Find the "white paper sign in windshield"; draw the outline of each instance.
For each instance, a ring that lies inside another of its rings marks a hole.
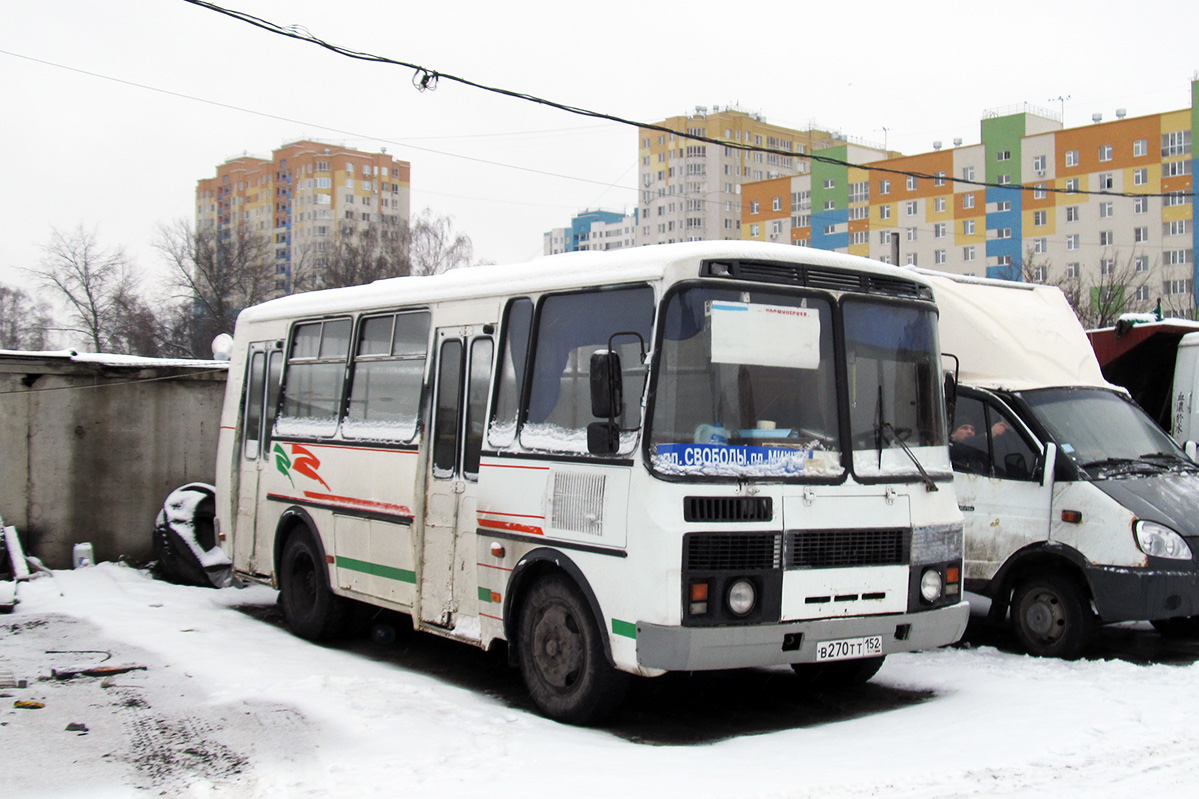
[[[711,306],[711,358],[714,363],[723,363],[811,369],[819,368],[820,319],[818,311],[814,309],[721,301],[712,301]]]

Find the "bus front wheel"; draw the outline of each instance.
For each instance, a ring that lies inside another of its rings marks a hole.
[[[548,576],[537,581],[530,589],[522,605],[517,646],[521,673],[531,698],[539,710],[550,718],[567,723],[582,725],[598,722],[613,711],[624,697],[628,675],[615,669],[606,658],[599,629],[585,599],[574,584],[559,576]]]
[[[333,594],[328,583],[328,568],[311,534],[307,529],[294,532],[285,543],[280,567],[280,601],[291,630],[298,636],[313,641],[329,640],[343,630],[349,606],[348,601]]]

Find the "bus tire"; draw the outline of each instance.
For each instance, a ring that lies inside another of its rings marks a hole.
[[[325,560],[310,531],[305,528],[293,532],[285,542],[280,565],[280,602],[289,625],[294,634],[311,641],[329,640],[344,632],[350,601],[331,593]]]
[[[1018,583],[1013,591],[1011,607],[1011,625],[1018,643],[1029,654],[1040,657],[1055,657],[1069,660],[1078,658],[1088,643],[1093,622],[1087,598],[1076,584],[1068,576],[1056,573],[1042,573],[1032,575]]]
[[[537,708],[546,716],[565,723],[583,725],[596,723],[614,711],[624,697],[628,682],[628,675],[615,669],[607,660],[599,629],[585,599],[573,583],[558,574],[540,578],[530,588],[521,606],[517,645],[520,670],[530,696]]]
[[[1199,638],[1199,616],[1189,616],[1155,620],[1151,621],[1152,626],[1164,637],[1172,639],[1188,639]]]
[[[884,662],[885,656],[819,663],[800,663],[792,664],[792,669],[806,686],[816,689],[829,689],[833,690],[851,688],[865,684],[877,674]]]

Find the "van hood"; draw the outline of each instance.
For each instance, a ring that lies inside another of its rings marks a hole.
[[[1199,537],[1199,472],[1174,472],[1143,476],[1132,476],[1095,480],[1092,484],[1134,514],[1138,519],[1155,522],[1168,526],[1184,537]]]

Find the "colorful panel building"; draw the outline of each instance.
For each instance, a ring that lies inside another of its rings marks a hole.
[[[1027,105],[990,112],[981,122],[981,143],[904,157],[847,144],[813,151],[811,172],[745,184],[741,194],[742,238],[783,241],[964,274],[1053,283],[1082,292],[1080,303],[1101,303],[1103,292],[1119,292],[1120,310],[1150,310],[1160,302],[1167,314],[1193,315],[1195,306],[1194,154],[1191,135],[1199,118],[1199,83],[1192,82],[1192,107],[1130,119],[1121,111],[1109,122],[1095,116],[1091,125],[1064,130],[1059,115]]]

